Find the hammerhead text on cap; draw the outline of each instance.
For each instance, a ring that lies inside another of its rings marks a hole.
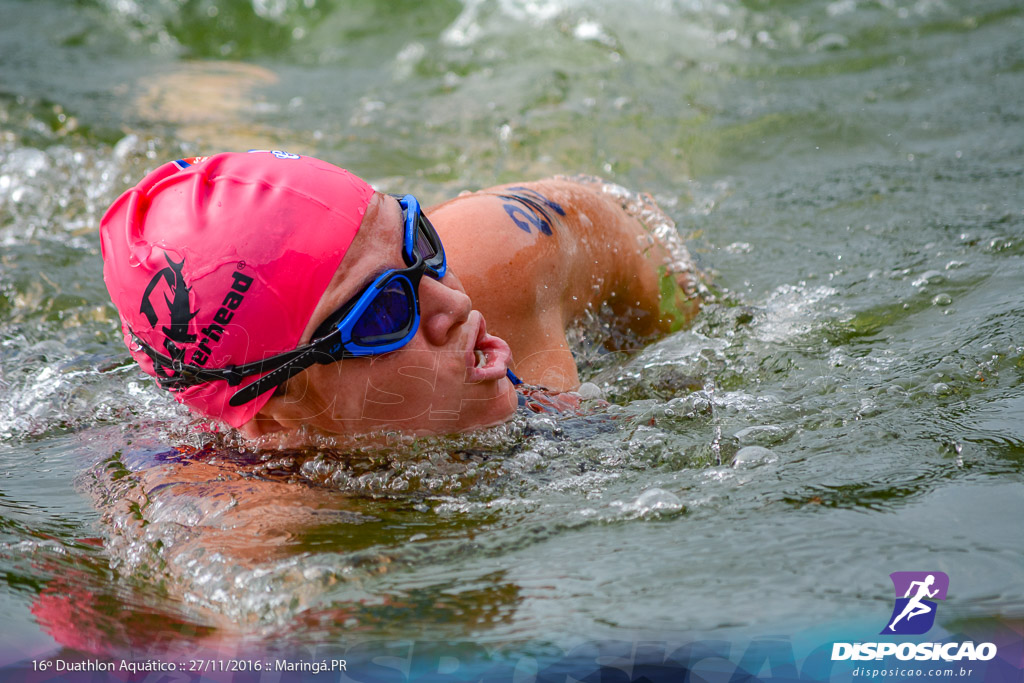
[[[231,286],[214,316],[212,323],[200,330],[199,342],[192,356],[191,361],[194,365],[203,366],[208,362],[211,349],[210,343],[219,341],[224,331],[224,326],[230,323],[236,311],[244,301],[245,295],[254,279],[236,270],[232,274],[233,281]]]

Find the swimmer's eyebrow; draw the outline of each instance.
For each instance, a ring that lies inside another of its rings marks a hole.
[[[378,221],[378,217],[383,211],[384,204],[390,196],[375,190],[369,202],[361,224],[360,231],[354,239],[358,239],[362,231]],[[386,265],[381,264],[367,278],[347,294],[346,301],[357,294],[368,284],[388,269]],[[342,274],[347,267],[344,256],[336,269],[335,276]],[[340,285],[346,285],[348,278],[343,278]],[[381,257],[386,260],[386,255]]]
[[[382,254],[380,263],[358,283],[346,292],[339,307],[331,310],[313,327],[313,332],[338,311],[340,307],[345,305],[358,295],[375,280],[383,274],[395,267],[388,265],[389,261],[387,256]],[[397,199],[376,191],[368,204],[363,220],[364,224],[361,229],[377,221],[377,215],[383,211],[383,203],[391,197],[397,204]],[[334,275],[336,276],[347,268],[343,257]],[[349,278],[343,278],[337,286],[345,288],[350,286]],[[299,343],[306,344],[311,342],[313,337],[304,335]],[[398,258],[401,263],[401,246],[399,246]],[[399,219],[399,231],[401,234],[401,219]],[[398,267],[405,267],[403,263]]]
[[[375,220],[376,215],[380,210],[381,202],[385,196],[381,192],[374,190],[363,217],[362,222],[365,223],[369,220],[370,221]]]
[[[334,308],[318,315],[316,309],[307,323],[307,326],[300,338],[299,345],[305,345],[313,342],[313,335],[320,326],[339,309]],[[327,286],[321,295],[321,299],[327,295],[333,289],[338,288],[347,289],[351,284],[344,275],[347,268],[346,259],[350,253],[346,253],[336,268]],[[380,192],[374,191],[369,200],[358,231],[353,239],[353,244],[358,240],[363,229],[374,220],[380,198]],[[361,290],[365,283],[360,283],[353,289],[346,292],[342,301],[347,302]],[[353,247],[350,243],[349,250]]]

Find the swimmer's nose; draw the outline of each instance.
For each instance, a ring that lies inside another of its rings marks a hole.
[[[461,284],[454,278],[452,273],[448,273],[443,280],[439,281],[427,276],[420,281],[419,290],[420,310],[421,318],[420,327],[427,341],[436,346],[444,346],[455,330],[467,321],[472,308],[471,298],[462,290]]]

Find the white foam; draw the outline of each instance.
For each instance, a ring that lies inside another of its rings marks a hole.
[[[837,293],[834,288],[826,286],[810,287],[802,283],[781,285],[770,294],[764,306],[767,315],[753,327],[754,336],[762,341],[775,342],[784,342],[809,331],[820,318],[820,304]],[[838,314],[840,310],[831,310],[830,314]]]

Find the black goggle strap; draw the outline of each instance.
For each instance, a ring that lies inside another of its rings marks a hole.
[[[133,343],[139,347],[153,362],[159,384],[165,389],[172,390],[181,390],[196,385],[212,381],[225,380],[232,386],[240,383],[244,377],[235,365],[227,368],[209,369],[189,364],[179,360],[175,360],[162,354],[145,342],[129,328]],[[166,371],[172,371],[174,375],[166,375]]]
[[[235,407],[240,406],[256,398],[262,394],[283,384],[291,378],[313,365],[321,361],[318,357],[322,352],[312,346],[302,347],[307,350],[259,379],[234,393],[229,400],[229,405]]]
[[[332,362],[337,359],[321,360],[318,356],[326,356],[321,341],[261,360],[241,365],[232,365],[222,368],[209,369],[175,360],[158,352],[129,329],[133,341],[153,361],[161,387],[168,390],[182,390],[202,383],[225,380],[229,386],[237,386],[247,377],[271,371],[268,375],[238,392],[231,398],[230,405],[236,406],[251,400],[271,387],[282,383],[298,372],[318,362]],[[245,391],[248,398],[236,402],[236,396]],[[249,390],[258,384],[262,388],[249,396]],[[282,378],[283,370],[293,370]],[[168,370],[176,373],[169,376],[163,373]],[[273,381],[265,381],[273,377]]]

